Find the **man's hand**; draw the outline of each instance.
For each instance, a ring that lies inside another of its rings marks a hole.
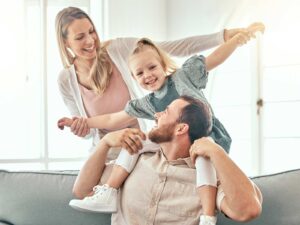
[[[202,138],[195,140],[193,144],[190,148],[190,156],[193,163],[195,163],[195,161],[198,156],[206,157],[207,158],[211,158],[215,151],[224,150],[219,145],[215,143],[213,139],[209,137],[202,137]]]
[[[127,128],[122,130],[111,132],[105,135],[102,139],[108,147],[120,147],[124,148],[131,154],[137,153],[138,151],[139,150],[143,148],[142,140],[146,140],[146,136],[141,130],[134,128]]]

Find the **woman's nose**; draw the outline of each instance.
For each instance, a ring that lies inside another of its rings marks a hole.
[[[87,39],[87,43],[94,43],[94,39],[92,35],[88,35]]]

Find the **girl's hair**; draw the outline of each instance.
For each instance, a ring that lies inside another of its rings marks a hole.
[[[136,47],[133,51],[131,55],[132,56],[148,49],[149,48],[150,48],[156,52],[157,52],[158,56],[159,56],[159,60],[167,75],[169,75],[175,72],[178,67],[177,67],[176,63],[172,60],[168,54],[153,43],[150,39],[146,38],[142,38],[137,42]]]
[[[92,21],[88,15],[82,10],[78,8],[74,7],[69,7],[63,9],[57,14],[55,24],[57,38],[61,59],[64,67],[69,68],[73,64],[76,57],[66,48],[65,42],[68,36],[68,28],[70,24],[74,21],[78,19],[82,19],[87,18],[92,25],[94,30],[97,37],[95,45],[96,45],[96,57],[92,66],[89,74],[91,85],[94,91],[98,94],[103,94],[109,83],[112,70],[112,66],[106,48],[107,44],[101,46],[98,34]]]

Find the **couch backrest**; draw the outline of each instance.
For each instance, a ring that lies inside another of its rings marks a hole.
[[[74,210],[68,206],[69,200],[73,198],[71,191],[77,172],[16,172],[9,172],[0,170],[0,222],[5,221],[15,225],[106,225],[110,224],[110,214],[101,214],[85,213]],[[264,198],[262,215],[259,218],[247,223],[242,223],[234,222],[220,214],[218,220],[218,225],[235,225],[239,224],[260,225],[300,225],[300,169],[265,176],[253,177],[253,181],[258,185],[262,192]]]
[[[105,225],[110,224],[110,214],[103,214],[85,213],[77,211],[68,206],[68,202],[73,198],[71,192],[77,173],[77,172],[9,172],[0,170],[0,221],[6,221],[15,225]]]
[[[233,222],[233,221],[226,218],[223,215],[219,217],[218,225],[234,225],[238,224],[251,225],[300,225],[300,169],[269,175],[256,177],[252,179],[258,186],[261,190],[263,195],[263,206],[262,215],[258,218],[250,222],[244,223]]]

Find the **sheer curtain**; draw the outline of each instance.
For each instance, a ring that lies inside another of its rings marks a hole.
[[[168,34],[170,39],[191,35],[211,33],[223,28],[244,27],[255,21],[262,21],[266,26],[265,34],[236,50],[226,62],[211,72],[206,94],[214,108],[216,115],[228,129],[233,141],[230,155],[248,175],[277,172],[300,167],[296,152],[300,150],[300,119],[299,115],[300,109],[300,60],[299,56],[300,48],[299,40],[300,34],[298,30],[300,2],[296,0],[287,1],[279,0],[227,0],[223,1],[215,0],[209,1],[199,0],[192,0],[188,2],[181,0],[169,0],[170,11],[168,15]],[[208,55],[208,51],[200,54]],[[258,107],[261,102],[263,107]]]

